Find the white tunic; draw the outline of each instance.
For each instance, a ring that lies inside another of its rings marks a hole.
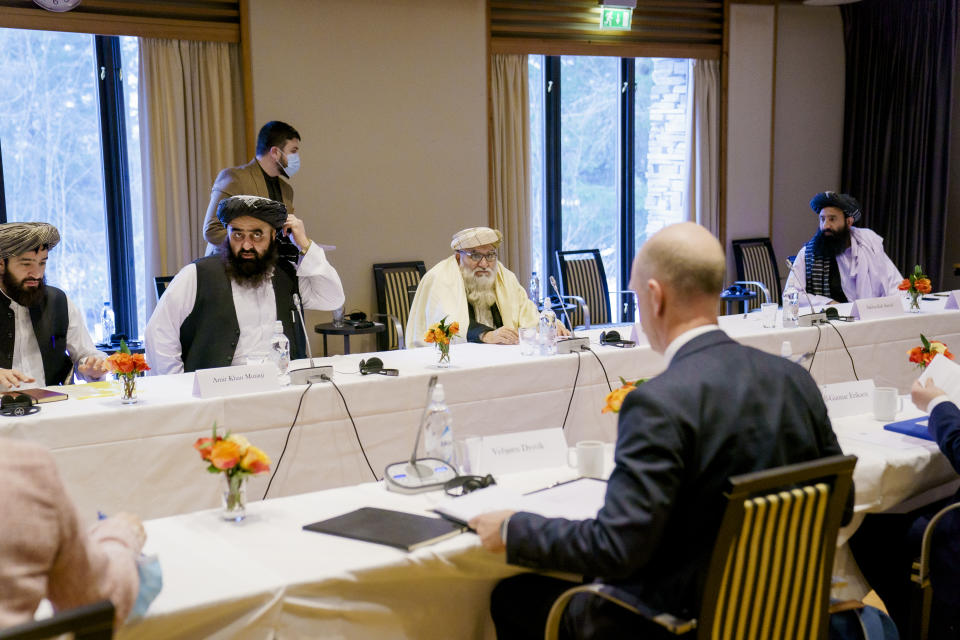
[[[12,368],[36,380],[32,383],[21,383],[20,388],[35,388],[45,386],[45,376],[42,358],[30,316],[29,308],[25,307],[10,299],[10,307],[14,313],[15,324]],[[68,298],[67,303],[68,312],[67,353],[74,364],[75,370],[78,363],[89,356],[104,358],[105,354],[97,350],[84,324],[80,311]],[[78,377],[86,379],[77,372]]]
[[[193,309],[197,293],[197,267],[191,263],[182,269],[169,284],[147,324],[145,336],[145,356],[152,375],[184,373],[180,338],[180,329],[183,322]],[[245,364],[248,354],[269,352],[276,315],[275,293],[270,279],[266,279],[259,287],[245,287],[231,280],[232,293],[240,334],[232,361],[232,365]],[[342,306],[345,298],[341,282],[336,270],[326,259],[324,250],[312,242],[296,269],[302,301],[305,308],[317,310],[330,310]]]

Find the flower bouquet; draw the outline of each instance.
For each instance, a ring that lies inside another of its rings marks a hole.
[[[150,369],[142,353],[131,354],[128,346],[125,341],[121,339],[120,351],[109,355],[105,362],[108,369],[116,375],[117,379],[122,381],[121,402],[125,404],[132,404],[137,402],[136,391],[136,379]]]
[[[227,483],[227,488],[224,494],[222,515],[224,519],[239,522],[245,518],[245,506],[246,500],[245,483],[247,476],[269,471],[271,462],[268,456],[260,449],[250,444],[245,436],[228,432],[225,438],[218,435],[216,422],[213,427],[212,437],[199,438],[193,446],[200,454],[203,460],[209,463],[207,470],[211,473],[223,473]]]
[[[647,377],[633,381],[628,381],[620,377],[621,386],[607,394],[605,401],[605,406],[600,413],[610,413],[608,412],[618,413],[626,396],[638,386],[647,381]]]
[[[424,341],[428,343],[434,343],[440,352],[439,367],[448,367],[450,364],[450,357],[449,353],[451,338],[459,333],[459,323],[455,321],[449,324],[445,324],[448,316],[444,316],[439,322],[429,327],[428,331],[424,334]]]
[[[932,290],[931,282],[928,276],[923,273],[923,269],[919,265],[915,265],[914,271],[898,286],[898,289],[909,293],[911,301],[909,311],[918,313],[920,309],[919,300],[922,295],[930,293]]]
[[[945,344],[941,342],[929,340],[921,333],[921,346],[915,347],[908,351],[909,362],[914,363],[922,370],[926,368],[934,357],[938,354],[940,354],[949,359],[954,359],[954,355],[950,352]]]

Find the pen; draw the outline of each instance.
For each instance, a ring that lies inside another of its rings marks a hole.
[[[98,510],[97,512],[97,516],[98,520],[104,520],[108,518],[108,516],[104,513],[103,512]]]

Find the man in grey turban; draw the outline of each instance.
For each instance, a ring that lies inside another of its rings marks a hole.
[[[815,195],[809,205],[819,219],[819,230],[798,252],[788,276],[787,287],[792,286],[809,294],[813,304],[841,303],[896,294],[902,278],[896,267],[884,252],[883,239],[872,230],[854,226],[861,216],[861,205],[850,195],[827,191]],[[801,302],[807,299],[801,296]]]
[[[23,388],[64,384],[74,367],[79,376],[88,380],[101,379],[105,373],[104,354],[96,349],[85,326],[80,312],[62,290],[45,284],[45,270],[49,251],[61,240],[57,229],[50,224],[35,222],[0,223],[0,318],[0,389]]]
[[[407,322],[406,333],[408,344],[425,346],[424,335],[430,326],[446,317],[448,322],[457,322],[468,329],[453,337],[455,341],[483,342],[493,344],[518,344],[518,328],[536,326],[539,318],[536,304],[530,300],[515,274],[498,261],[497,250],[502,241],[502,232],[488,227],[472,227],[455,233],[450,244],[453,254],[433,267],[424,276],[417,289]],[[558,334],[565,335],[569,332],[558,323]]]
[[[288,212],[283,203],[256,196],[240,195],[222,199],[217,208],[217,217],[228,233],[215,254],[198,260],[184,267],[167,287],[147,325],[145,339],[146,358],[154,374],[182,373],[199,369],[245,364],[249,354],[269,352],[275,324],[279,320],[290,343],[290,359],[306,357],[305,335],[294,307],[294,295],[300,293],[303,306],[309,309],[329,310],[340,307],[344,301],[344,292],[337,272],[327,260],[323,248],[310,240],[300,219]],[[278,258],[278,241],[281,233],[292,241],[300,253],[297,266]]]

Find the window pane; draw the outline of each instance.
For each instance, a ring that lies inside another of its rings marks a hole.
[[[61,235],[61,244],[51,253],[46,272],[47,282],[64,290],[83,314],[87,327],[92,329],[98,325],[103,302],[110,299],[99,119],[93,35],[9,29],[0,30],[0,134],[8,221],[43,221],[56,225]]]
[[[145,296],[154,292],[153,288],[147,288],[144,281],[145,271],[144,227],[142,205],[142,181],[139,130],[138,91],[139,54],[138,38],[125,36],[120,38],[125,115],[127,155],[132,223],[136,292],[137,324],[139,335],[142,338],[147,320]]]
[[[561,176],[562,244],[564,249],[600,249],[610,290],[616,290],[619,271],[619,214],[617,182],[618,162],[619,58],[562,56],[561,61]]]
[[[642,58],[635,61],[636,84],[635,139],[635,247],[639,248],[648,237],[665,226],[684,220],[687,177],[688,138],[687,134],[688,64],[687,59]]]
[[[544,254],[544,219],[545,215],[544,204],[544,56],[532,55],[528,57],[529,88],[530,166],[531,188],[530,201],[532,254],[531,265],[533,270],[538,272],[541,286],[541,298],[544,294],[547,275],[547,267]]]

